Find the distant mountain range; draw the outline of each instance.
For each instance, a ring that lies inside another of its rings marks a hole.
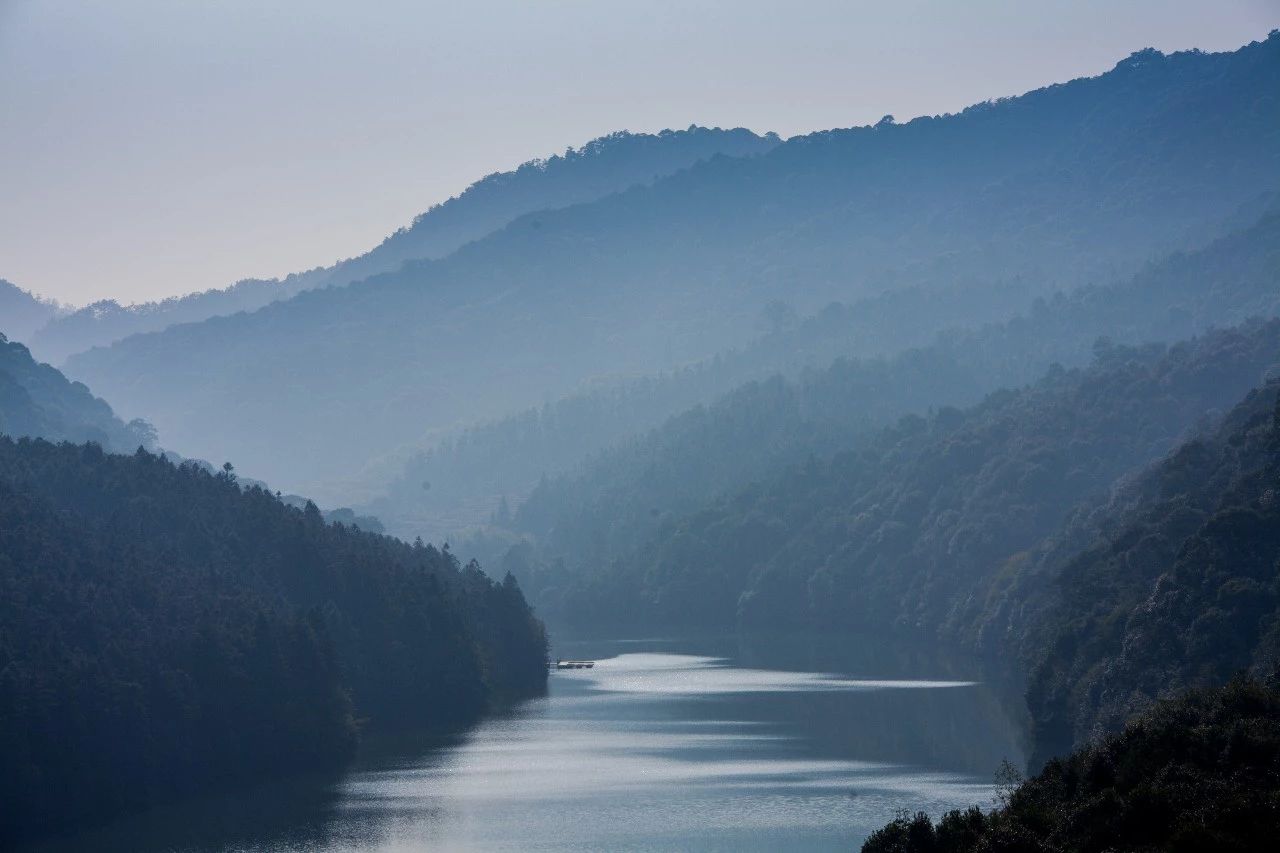
[[[4,279],[0,279],[0,333],[14,340],[28,340],[34,332],[58,316],[61,307],[55,303],[41,298]]]
[[[119,419],[106,401],[96,397],[83,383],[69,381],[56,367],[36,361],[25,346],[0,334],[0,433],[16,439],[37,438],[52,442],[93,443],[110,452],[133,453],[140,447],[150,451],[158,450],[158,438],[151,424],[143,419],[135,419],[126,424]],[[339,521],[369,532],[383,533],[384,527],[377,518],[357,514],[347,507],[321,511],[325,521]],[[193,465],[211,474],[217,471],[216,466],[202,459],[191,459],[167,450],[164,454],[172,463]],[[308,502],[307,497],[291,494],[282,496],[283,503],[302,509]],[[261,481],[246,478],[242,483],[266,487]]]
[[[365,503],[397,533],[466,541],[492,559],[511,541],[501,528],[476,535],[504,505],[519,531],[545,543],[554,530],[554,546],[569,562],[608,560],[595,527],[619,537],[650,529],[653,506],[667,514],[693,508],[723,490],[741,486],[785,464],[848,447],[868,428],[885,425],[900,415],[942,405],[965,405],[998,388],[1033,381],[1055,362],[1070,366],[1086,364],[1099,337],[1130,344],[1176,340],[1255,317],[1280,316],[1280,199],[1259,220],[1194,252],[1177,252],[1124,281],[1060,292],[1018,311],[1026,287],[990,288],[972,296],[962,285],[948,292],[907,289],[850,305],[831,304],[817,316],[787,323],[743,348],[669,374],[622,381],[464,430],[393,468],[384,494]],[[909,329],[909,318],[928,300],[957,324],[941,334]],[[1012,314],[1003,322],[965,329],[982,315],[997,316],[1001,299]],[[905,329],[892,343],[883,338],[884,328]],[[874,357],[894,344],[906,349],[888,358]],[[721,397],[716,389],[739,384]]]
[[[291,275],[282,280],[247,279],[222,289],[134,305],[105,300],[46,320],[15,336],[29,341],[41,357],[57,363],[76,353],[136,334],[256,309],[308,289],[343,285],[379,273],[392,271],[408,260],[439,258],[507,224],[522,214],[585,202],[662,177],[715,155],[740,156],[765,152],[779,141],[772,133],[761,137],[745,129],[725,130],[691,126],[686,130],[648,134],[614,133],[558,155],[525,163],[514,171],[490,174],[459,195],[431,208],[367,253],[329,266]]]
[[[670,369],[743,343],[778,302],[804,316],[835,300],[849,302],[907,286],[944,289],[964,283],[973,291],[1027,281],[1026,297],[1126,275],[1160,253],[1204,244],[1280,182],[1280,108],[1280,35],[1227,54],[1139,52],[1105,74],[986,104],[952,115],[797,137],[755,157],[716,157],[655,182],[584,204],[526,215],[438,260],[415,262],[344,288],[313,290],[256,311],[141,335],[71,358],[66,367],[129,413],[145,413],[171,444],[234,460],[263,477],[313,493],[339,492],[371,457],[444,428],[490,418],[564,395],[592,378]],[[908,322],[913,332],[951,326],[949,311],[922,307]]]
[[[41,437],[52,441],[93,442],[115,452],[131,452],[141,445],[153,446],[155,438],[148,425],[140,421],[127,425],[120,420],[106,402],[94,396],[83,384],[70,381],[54,367],[36,361],[26,347],[0,334],[0,433],[15,437]]]
[[[1004,323],[944,333],[931,343],[884,359],[844,359],[789,380],[779,377],[742,385],[707,406],[687,409],[656,428],[593,454],[558,477],[550,477],[509,507],[511,517],[485,542],[472,542],[485,559],[496,559],[511,542],[525,537],[538,546],[542,559],[593,574],[648,541],[661,541],[682,519],[755,482],[766,482],[795,466],[860,446],[869,436],[903,416],[948,406],[970,406],[1000,388],[1017,388],[1039,379],[1054,366],[1085,367],[1107,346],[1177,341],[1257,318],[1280,317],[1280,212],[1279,208],[1251,226],[1192,253],[1178,253],[1119,284],[1082,288],[1041,301]],[[426,505],[438,479],[487,479],[495,471],[523,469],[507,454],[532,455],[528,420],[514,419],[471,434],[469,440],[409,465],[388,496],[375,504],[395,529],[414,508]],[[570,409],[548,420],[539,440],[543,446],[567,445],[577,428]],[[564,577],[547,580],[564,593]],[[543,600],[542,607],[556,614],[556,604]],[[1258,378],[1250,374],[1240,392]]]

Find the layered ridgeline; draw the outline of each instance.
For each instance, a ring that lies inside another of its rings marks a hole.
[[[758,158],[713,158],[667,178],[588,204],[528,215],[440,260],[412,264],[346,288],[314,290],[249,314],[170,328],[75,357],[67,366],[127,412],[145,412],[173,442],[237,460],[268,479],[315,494],[311,481],[342,482],[379,449],[418,439],[430,429],[494,417],[565,394],[588,378],[670,368],[714,354],[753,335],[762,309],[781,298],[804,316],[835,300],[848,302],[889,289],[1030,281],[1043,293],[1131,271],[1159,253],[1202,242],[1243,205],[1280,185],[1280,108],[1280,34],[1227,55],[1137,53],[1107,73],[946,115],[789,139]],[[943,329],[951,319],[925,301],[910,327]]]
[[[69,381],[61,372],[47,364],[37,362],[26,347],[0,334],[0,433],[15,437],[37,436],[56,441],[95,442],[106,448],[120,452],[130,452],[140,446],[153,447],[156,435],[149,424],[137,419],[127,425],[120,421],[107,403],[96,397],[81,383]]]
[[[0,333],[14,339],[29,339],[30,335],[60,314],[60,306],[53,302],[41,298],[3,279],[0,279]]]
[[[1280,365],[1274,381],[1234,408],[1215,432],[1188,443],[1118,493],[1102,511],[1101,536],[1060,571],[1053,589],[1053,603],[1038,632],[1044,651],[1034,671],[1028,696],[1041,755],[1048,755],[1117,727],[1132,713],[1184,688],[1220,683],[1242,670],[1265,676],[1280,666]]]
[[[936,309],[946,308],[954,323],[979,322],[1023,302],[1029,287],[1022,281],[1005,286],[980,288],[975,294],[964,283],[947,289],[903,288],[851,304],[831,303],[816,315],[801,319],[787,303],[772,303],[761,317],[761,335],[748,344],[673,371],[605,381],[569,396],[495,420],[428,437],[426,450],[392,453],[370,465],[362,482],[353,487],[358,495],[374,493],[362,506],[387,521],[398,536],[459,539],[524,502],[544,476],[567,473],[607,448],[641,436],[673,416],[722,396],[725,389],[779,375],[794,376],[837,359],[930,343],[937,337],[933,330],[910,328],[910,321],[926,302]]]
[[[549,616],[578,621],[755,629],[815,628],[908,630],[930,638],[953,633],[997,655],[1018,611],[1004,596],[1012,575],[1038,568],[1033,549],[1062,528],[1078,505],[1096,502],[1123,473],[1162,455],[1210,412],[1229,407],[1280,362],[1280,319],[1219,332],[1173,347],[1100,345],[1089,369],[1054,368],[1032,387],[996,393],[970,409],[941,408],[924,417],[911,415],[828,460],[810,460],[683,514],[659,515],[652,533],[633,544],[620,541],[612,559],[572,564],[555,559],[526,563],[521,548],[508,555],[510,565]],[[764,432],[746,407],[732,434],[715,434],[729,443]],[[655,469],[676,472],[710,441],[685,443],[686,456],[654,460]],[[614,533],[604,524],[589,528],[606,543]]]
[[[513,540],[531,542],[512,555],[513,565],[536,598],[551,589],[564,590],[564,572],[546,573],[559,560],[571,573],[590,573],[651,541],[715,499],[806,461],[857,446],[869,432],[905,414],[950,405],[971,405],[1000,386],[1019,386],[1039,378],[1054,362],[1070,367],[1089,363],[1099,338],[1133,344],[1180,339],[1249,318],[1280,316],[1280,211],[1197,252],[1176,255],[1117,285],[1083,288],[1039,302],[1025,316],[975,331],[946,333],[929,346],[887,359],[845,360],[789,381],[777,378],[744,386],[710,406],[691,409],[648,434],[604,451],[571,473],[541,482],[526,501],[509,503],[510,518],[499,517],[490,535],[476,538],[466,547],[492,562]],[[515,421],[495,428],[411,471],[422,474],[436,492],[430,477],[447,464],[478,460],[466,470],[477,472],[485,455],[505,460],[504,441],[536,455],[537,423]],[[395,502],[423,506],[407,477],[378,510],[397,519]],[[837,327],[849,327],[841,312],[826,312]],[[551,434],[567,445],[573,429]],[[549,596],[540,602],[554,612],[558,607]]]
[[[746,347],[669,374],[618,382],[451,435],[389,475],[385,494],[364,504],[402,536],[466,538],[495,518],[517,536],[532,536],[566,555],[602,559],[595,536],[580,537],[581,525],[605,521],[619,535],[635,521],[648,527],[651,507],[674,513],[812,453],[827,453],[848,445],[860,430],[930,406],[970,404],[997,387],[1031,382],[1055,361],[1070,366],[1085,363],[1098,336],[1129,343],[1179,339],[1252,317],[1280,315],[1280,207],[1199,252],[1175,253],[1124,283],[1088,287],[1038,300],[1022,315],[969,332],[958,327],[996,309],[975,303],[964,286],[944,294],[907,288],[852,305],[833,304],[802,322],[778,306],[770,331]],[[886,359],[856,357],[890,348],[880,333],[903,326],[924,299],[943,300],[958,328],[939,335],[918,330],[895,341],[914,350]],[[981,291],[1013,306],[1026,291],[1025,283]],[[730,422],[750,418],[752,426],[737,436]],[[592,504],[595,520],[570,518]],[[512,537],[490,527],[492,545]],[[717,388],[745,386],[718,400]],[[844,361],[829,370],[814,370],[838,357]],[[679,413],[665,428],[646,433]],[[514,522],[507,516],[527,504]],[[658,458],[672,462],[662,471]]]
[[[1274,677],[1268,684],[1240,679],[1218,689],[1196,691],[1154,707],[1131,722],[1123,731],[1051,764],[1025,783],[1009,777],[1001,793],[999,807],[988,813],[976,808],[948,813],[935,824],[926,814],[903,815],[872,835],[862,846],[863,853],[1086,853],[1105,850],[1162,851],[1255,851],[1273,848],[1280,828],[1280,690]]]
[[[408,260],[443,257],[468,242],[483,237],[521,215],[591,201],[674,172],[715,155],[742,156],[765,152],[779,141],[772,135],[759,136],[744,129],[727,130],[692,127],[686,130],[647,134],[615,133],[559,155],[526,163],[512,171],[492,174],[476,182],[458,196],[437,205],[363,255],[277,280],[249,279],[221,289],[135,305],[123,305],[107,299],[55,318],[52,314],[25,331],[1,329],[24,339],[39,328],[30,344],[41,356],[56,363],[73,354],[138,334],[259,308],[311,288],[343,285],[382,272],[394,270]]]
[[[82,383],[70,381],[54,367],[36,361],[26,347],[0,334],[0,434],[16,438],[37,437],[56,442],[93,442],[110,451],[128,454],[139,447],[153,451],[157,449],[158,437],[152,425],[140,418],[123,424],[104,400],[96,397]],[[382,533],[384,529],[378,518],[343,508],[322,511],[326,520],[358,525],[363,530]],[[206,461],[186,458],[166,449],[165,456],[175,463],[191,462],[211,473],[216,473],[215,467]],[[284,502],[302,509],[308,498],[293,494],[283,496]],[[258,481],[251,481],[256,485],[266,485]]]
[[[130,456],[107,454],[100,447],[0,438],[0,754],[5,771],[0,777],[0,843],[109,818],[168,799],[298,771],[338,767],[349,758],[362,727],[460,727],[497,703],[536,693],[546,685],[546,638],[513,580],[495,584],[473,564],[463,568],[449,553],[325,522],[314,505],[293,508],[262,488],[242,486],[228,470],[217,474],[140,451]]]

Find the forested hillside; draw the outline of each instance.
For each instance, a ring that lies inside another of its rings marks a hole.
[[[380,493],[364,506],[388,520],[398,534],[456,538],[487,522],[505,500],[512,509],[524,502],[543,476],[567,473],[614,444],[635,439],[673,416],[723,396],[726,389],[779,375],[796,376],[808,369],[828,366],[835,360],[928,344],[937,337],[930,328],[912,329],[911,320],[927,304],[933,310],[946,310],[955,324],[980,323],[1025,301],[1030,286],[1023,282],[973,289],[968,282],[946,288],[905,287],[851,304],[831,303],[814,316],[801,318],[783,301],[768,306],[761,318],[761,335],[747,344],[677,370],[603,382],[571,396],[492,421],[421,439],[429,446],[403,460],[388,457],[372,464],[355,489]],[[692,487],[713,489],[721,484],[696,483]]]
[[[43,326],[58,314],[59,306],[55,303],[40,298],[3,279],[0,279],[0,333],[14,339],[28,339],[33,332]]]
[[[130,452],[140,446],[153,447],[156,435],[149,425],[139,420],[126,425],[117,418],[108,404],[91,393],[83,384],[70,381],[55,368],[35,361],[26,347],[0,334],[0,433],[12,436],[38,436],[57,441],[62,440],[77,442],[92,441],[120,452]]]
[[[229,470],[215,474],[140,451],[131,456],[105,454],[98,446],[0,438],[0,753],[2,757],[0,840],[68,828],[187,794],[301,770],[336,766],[349,757],[361,727],[458,727],[496,703],[539,692],[546,679],[546,639],[513,580],[495,584],[473,564],[463,567],[448,553],[324,522],[314,504],[298,510],[258,487],[243,488]]]
[[[1087,364],[1099,339],[1131,344],[1181,339],[1252,317],[1280,316],[1280,212],[1272,212],[1245,230],[1220,239],[1202,251],[1172,256],[1118,285],[1083,288],[1035,303],[1025,316],[977,330],[947,332],[930,345],[889,359],[848,359],[789,381],[777,378],[744,386],[710,406],[687,411],[647,435],[602,452],[572,473],[542,482],[523,503],[510,503],[511,516],[496,534],[476,540],[474,547],[492,561],[514,540],[527,537],[537,548],[515,555],[527,573],[532,564],[563,560],[570,567],[602,566],[657,535],[661,526],[757,479],[771,477],[811,456],[826,457],[857,445],[861,437],[907,413],[974,403],[993,390],[1032,382],[1055,363],[1067,366]],[[462,445],[409,470],[428,482],[449,463],[460,464],[470,456],[502,460],[504,441],[540,457],[525,436],[533,425],[517,420],[472,437],[475,446]],[[805,324],[803,337],[831,339],[856,321],[849,310],[825,311],[816,330]],[[416,482],[407,479],[378,510],[394,516],[396,500],[413,505]],[[574,429],[554,419],[547,426],[560,428],[566,446]]]
[[[657,625],[743,626],[751,629],[893,627],[934,636],[992,618],[1006,603],[989,588],[996,579],[1020,570],[1030,550],[1061,528],[1079,504],[1100,499],[1120,475],[1165,453],[1210,412],[1230,406],[1280,361],[1280,320],[1210,334],[1175,347],[1100,345],[1089,369],[1054,368],[1039,383],[1021,390],[997,392],[972,409],[941,408],[926,417],[910,416],[829,461],[813,458],[780,476],[764,479],[689,514],[659,515],[653,533],[605,561],[531,563],[518,548],[508,561],[548,614],[572,620]],[[751,419],[742,420],[741,433],[755,430]],[[609,538],[609,528],[597,525],[599,539]],[[660,461],[679,470],[681,459]],[[970,613],[975,595],[982,606]]]
[[[138,334],[259,308],[316,287],[339,286],[382,272],[392,271],[408,260],[439,258],[501,227],[522,214],[590,201],[675,172],[713,155],[744,156],[765,152],[779,141],[772,135],[760,136],[743,129],[725,130],[691,127],[686,130],[647,134],[615,133],[559,155],[528,162],[513,171],[490,174],[459,195],[433,207],[364,255],[276,280],[249,279],[225,288],[129,306],[108,299],[32,326],[26,332],[9,331],[10,335],[25,338],[38,329],[31,343],[41,357],[59,363],[72,354]]]
[[[530,214],[438,261],[414,263],[347,288],[310,291],[250,314],[181,326],[78,356],[67,366],[128,413],[146,413],[170,441],[235,460],[272,481],[313,494],[351,477],[373,455],[436,429],[492,418],[563,395],[590,378],[674,368],[744,342],[766,306],[782,299],[804,316],[834,300],[849,302],[905,286],[944,287],[971,280],[975,288],[1023,279],[1036,285],[1027,297],[1128,274],[1164,251],[1201,245],[1241,208],[1280,185],[1280,108],[1280,34],[1230,54],[1140,52],[1101,75],[970,108],[960,114],[801,136],[754,158],[715,158],[662,180],[588,204]],[[930,311],[925,304],[910,327],[935,330],[951,325],[946,310]]]
[[[1103,537],[1065,566],[1054,584],[1056,606],[1042,631],[1044,649],[1033,675],[1029,696],[1040,753],[1050,755],[1121,725],[1127,717],[1155,701],[1187,688],[1222,683],[1240,670],[1266,675],[1280,663],[1280,386],[1275,380],[1233,409],[1217,431],[1184,445],[1118,495],[1108,510]],[[1280,365],[1272,374],[1280,381]]]
[[[1274,677],[1266,683],[1238,679],[1219,689],[1194,691],[1174,701],[1163,702],[1130,722],[1122,732],[1053,762],[1026,782],[1008,779],[998,808],[988,813],[977,807],[945,814],[936,824],[924,813],[900,817],[867,839],[862,853],[1082,853],[1107,850],[1154,851],[1250,851],[1271,849],[1280,828],[1280,692]]]

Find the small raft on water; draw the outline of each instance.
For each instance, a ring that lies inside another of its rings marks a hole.
[[[595,662],[590,660],[558,660],[553,664],[553,668],[558,670],[579,669],[590,669],[594,667]]]

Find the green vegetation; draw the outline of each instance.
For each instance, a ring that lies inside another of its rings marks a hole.
[[[387,493],[365,504],[399,535],[452,536],[483,526],[506,498],[510,508],[523,504],[544,476],[564,475],[589,462],[594,471],[630,472],[634,466],[627,453],[649,453],[647,432],[673,418],[668,433],[691,428],[705,418],[715,428],[715,409],[752,404],[763,417],[803,418],[801,411],[777,411],[766,407],[777,375],[796,377],[791,398],[797,409],[808,408],[808,399],[844,390],[833,387],[809,387],[823,382],[824,373],[849,373],[851,386],[860,375],[878,386],[874,395],[862,402],[876,409],[855,414],[857,424],[926,406],[951,393],[961,403],[979,399],[988,381],[1004,378],[999,370],[1026,366],[1009,358],[994,366],[985,358],[957,353],[968,335],[950,335],[947,359],[939,358],[938,371],[952,365],[945,377],[929,374],[928,358],[916,353],[885,361],[855,357],[935,342],[932,326],[913,327],[911,320],[923,311],[945,311],[955,324],[978,323],[1026,300],[1026,285],[1001,287],[903,288],[849,305],[833,303],[806,319],[788,318],[784,303],[773,306],[778,314],[750,344],[670,372],[608,381],[558,401],[449,433],[398,466],[398,472],[378,484]],[[711,479],[687,476],[681,494],[711,496],[726,485],[724,478]],[[747,457],[725,471],[740,486],[758,472],[757,457]],[[910,359],[919,366],[912,378],[922,384],[895,382],[894,370]],[[751,401],[755,381],[764,384],[759,402]],[[672,435],[653,438],[675,446],[682,438]],[[832,371],[817,370],[839,359],[842,363]],[[505,532],[492,527],[484,533],[502,538]],[[795,441],[809,438],[812,428],[806,427]],[[584,479],[565,486],[577,492]],[[839,410],[841,416],[857,407],[851,404]],[[722,396],[725,402],[701,405]]]
[[[940,409],[927,418],[910,416],[828,461],[813,459],[684,514],[658,515],[645,525],[652,533],[626,542],[631,517],[617,512],[615,526],[583,524],[582,564],[538,559],[527,549],[515,549],[506,562],[549,615],[569,619],[770,629],[790,627],[859,628],[894,626],[932,636],[955,634],[999,657],[1012,620],[1022,614],[1012,603],[1020,592],[1007,575],[1040,567],[1034,551],[1068,522],[1076,508],[1102,498],[1116,478],[1170,450],[1208,411],[1230,407],[1280,359],[1280,320],[1212,334],[1172,348],[1100,345],[1090,369],[1055,369],[1033,387],[995,393],[971,410]],[[649,469],[676,483],[681,473],[701,476],[700,451],[711,461],[747,456],[753,446],[767,447],[772,431],[762,428],[759,407],[743,406],[732,426],[679,445],[689,452],[677,456],[667,446],[652,454]],[[587,534],[594,530],[603,546],[592,552]],[[590,562],[614,546],[610,560]],[[645,504],[631,503],[642,516]]]
[[[1067,757],[1051,761],[1038,775],[1005,791],[1000,807],[988,813],[976,808],[947,814],[935,825],[926,814],[903,815],[872,835],[862,846],[863,853],[1101,853],[1112,850],[1193,853],[1204,851],[1255,851],[1272,849],[1280,832],[1280,692],[1274,680],[1268,684],[1238,678],[1222,688],[1195,690],[1176,700],[1162,702],[1131,721],[1123,730]]]
[[[324,522],[314,504],[294,509],[258,486],[242,487],[229,467],[214,475],[196,464],[178,465],[140,449],[132,456],[111,455],[99,447],[0,437],[0,753],[6,771],[0,775],[0,841],[71,828],[176,797],[274,775],[339,765],[350,756],[361,727],[459,728],[495,704],[540,692],[546,679],[546,639],[513,579],[495,584],[474,564],[463,567],[447,552]]]
[[[1280,664],[1280,402],[1280,384],[1272,383],[1234,408],[1216,431],[1187,443],[1115,496],[1098,541],[1068,562],[1055,581],[1054,603],[1037,644],[1043,647],[1028,693],[1041,757],[1058,753],[1099,733],[1116,729],[1129,715],[1187,687],[1220,684],[1238,670],[1266,674]]]
[[[93,395],[83,384],[70,381],[55,368],[35,361],[26,347],[0,334],[0,433],[17,437],[28,436],[77,442],[92,441],[119,452],[130,452],[139,446],[154,447],[156,435],[148,423],[138,420],[126,425],[117,418],[109,405]]]
[[[520,548],[520,565],[562,562],[572,571],[609,563],[658,534],[659,524],[699,510],[720,496],[778,476],[812,456],[821,459],[861,445],[871,432],[906,414],[947,406],[969,406],[999,387],[1016,387],[1040,378],[1053,364],[1087,365],[1099,337],[1129,344],[1180,339],[1249,318],[1280,315],[1280,212],[1275,212],[1200,251],[1168,258],[1122,284],[1085,288],[1036,303],[1026,315],[970,332],[953,331],[928,346],[886,359],[843,359],[828,368],[744,385],[711,405],[690,409],[642,437],[623,441],[568,473],[541,483],[489,540],[469,543],[470,550],[492,563],[517,539],[534,543]],[[430,495],[447,493],[463,473],[493,488],[501,481],[497,472],[519,447],[526,457],[504,469],[535,478],[529,460],[569,457],[577,426],[611,421],[599,412],[659,409],[677,387],[675,379],[637,389],[638,400],[598,395],[544,413],[498,423],[411,465],[388,499],[372,505],[382,517],[394,517],[399,506],[426,506]],[[857,327],[859,313],[834,307],[786,339],[797,350],[803,340],[834,340]]]

